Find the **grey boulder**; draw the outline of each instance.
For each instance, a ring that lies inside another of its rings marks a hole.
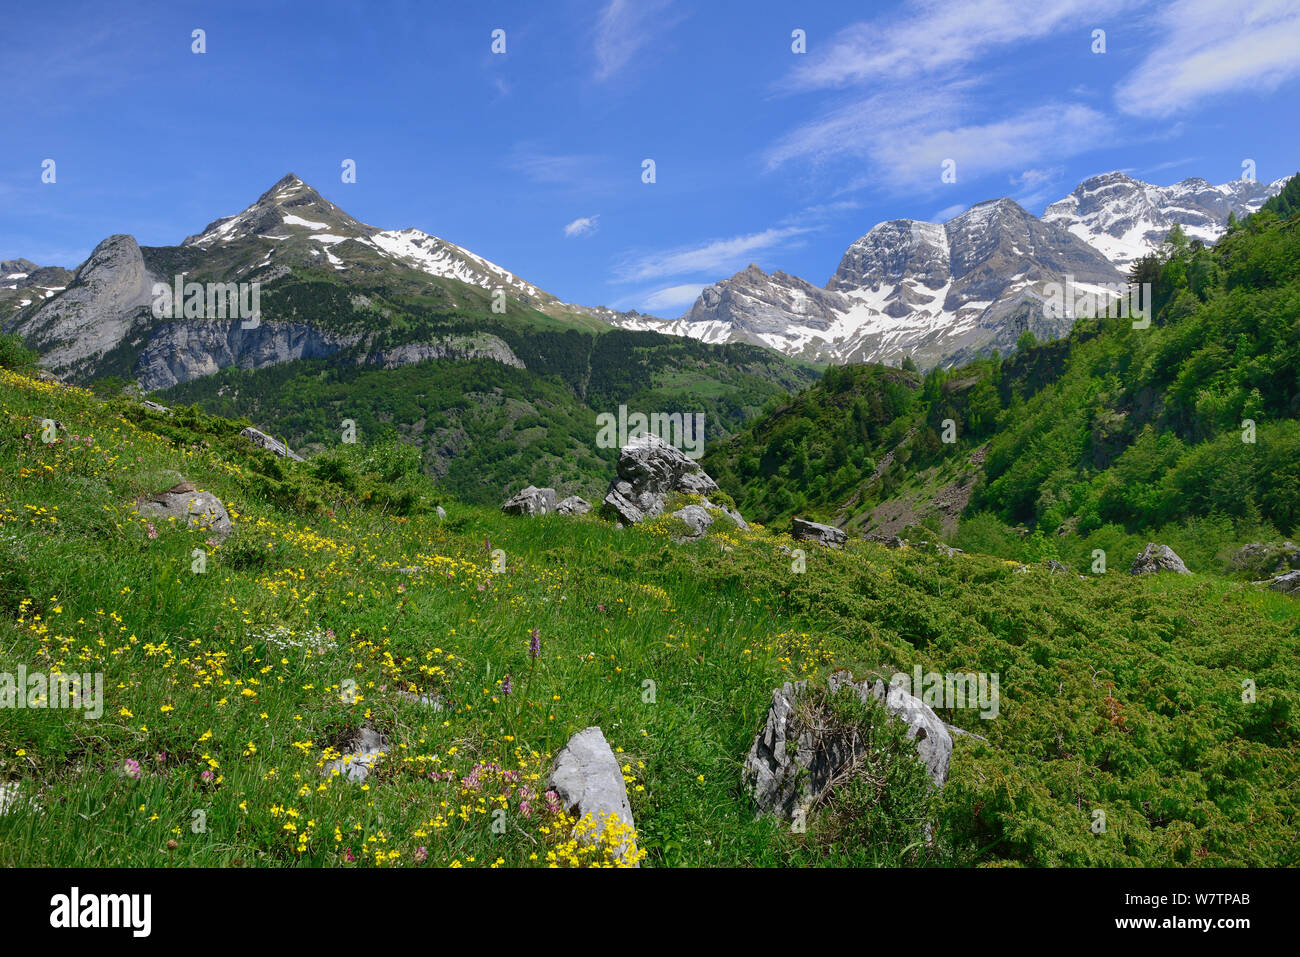
[[[557,509],[557,496],[554,488],[539,488],[529,485],[506,501],[501,507],[503,512],[509,514],[535,516],[554,513]]]
[[[1300,596],[1300,570],[1295,570],[1277,577],[1269,585],[1269,589],[1281,592],[1285,594]]]
[[[848,540],[844,530],[827,525],[798,518],[792,518],[792,537],[798,540],[810,541],[831,547],[840,547]]]
[[[303,461],[302,457],[290,450],[285,444],[261,431],[251,427],[241,430],[240,435],[248,438],[258,448],[266,450],[279,457],[297,461]]]
[[[634,823],[622,770],[599,726],[591,726],[573,735],[554,759],[548,781],[549,788],[555,791],[563,807],[580,820],[590,815],[596,825],[596,833],[603,835],[613,817],[631,829]],[[619,855],[628,855],[632,849],[624,842],[619,845]]]
[[[688,505],[673,513],[673,516],[678,518],[684,522],[690,530],[689,538],[693,539],[703,537],[714,523],[713,518],[704,507],[696,505]]]
[[[853,747],[831,724],[829,712],[811,714],[806,681],[788,683],[773,692],[765,726],[755,738],[743,768],[743,777],[761,812],[788,820],[823,796],[854,762],[864,757],[867,745],[859,740]],[[941,788],[946,781],[952,748],[952,738],[946,726],[928,705],[897,686],[886,686],[882,680],[854,682],[848,671],[838,671],[828,678],[827,690],[831,695],[847,688],[865,702],[870,696],[882,704],[889,715],[905,724],[935,787]]]
[[[634,437],[620,451],[617,463],[617,476],[611,484],[602,504],[619,520],[630,525],[664,514],[672,494],[701,496],[700,507],[722,510],[740,529],[748,529],[748,525],[735,509],[709,501],[708,495],[719,491],[718,485],[696,462],[679,449],[653,435],[643,434]]]
[[[1149,542],[1144,549],[1134,561],[1129,571],[1130,575],[1152,574],[1166,571],[1184,575],[1191,574],[1181,559],[1172,549],[1167,546]]]
[[[141,514],[155,516],[164,520],[173,520],[183,523],[186,527],[207,531],[223,537],[233,531],[233,524],[223,503],[210,492],[198,490],[192,482],[183,481],[172,488],[140,500],[137,504],[137,511]]]

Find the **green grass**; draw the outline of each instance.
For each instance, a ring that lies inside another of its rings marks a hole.
[[[312,463],[289,464],[249,450],[233,423],[180,410],[171,419],[0,371],[0,669],[104,673],[104,717],[89,722],[78,711],[0,709],[0,781],[18,785],[20,800],[0,817],[0,865],[415,865],[423,847],[427,866],[540,865],[563,838],[534,799],[530,818],[509,795],[502,834],[493,832],[496,786],[476,792],[459,783],[479,764],[494,763],[541,791],[551,757],[574,731],[597,723],[624,762],[645,866],[691,866],[883,863],[1014,865],[1276,865],[1296,863],[1300,617],[1288,598],[1208,576],[1131,579],[1120,570],[1083,580],[980,555],[952,557],[855,541],[843,551],[809,550],[805,574],[792,573],[787,538],[758,529],[677,545],[660,527],[619,529],[595,517],[522,519],[448,500],[446,523],[416,506],[405,516],[357,491],[314,478]],[[933,808],[934,844],[910,850],[883,821],[881,844],[852,845],[814,825],[806,836],[754,815],[740,767],[778,684],[845,666],[858,673],[924,670],[993,672],[1001,676],[998,718],[942,709],[940,717],[989,739],[957,738],[948,784]],[[236,535],[214,547],[205,533],[155,524],[156,539],[129,505],[136,495],[169,487],[176,471],[219,496],[235,512]],[[321,776],[322,752],[368,722],[394,745],[365,786]],[[84,443],[43,444],[32,416],[57,418]],[[431,712],[400,697],[399,690],[443,695],[449,708]],[[334,647],[277,645],[276,631],[297,642],[332,631]],[[541,658],[528,661],[530,629],[541,632]],[[206,553],[206,573],[191,572],[194,548]],[[1091,833],[1095,809],[1106,812],[1106,833]],[[1257,701],[1241,701],[1245,679],[1255,681]]]

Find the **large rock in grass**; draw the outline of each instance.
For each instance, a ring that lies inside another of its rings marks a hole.
[[[279,457],[297,461],[303,461],[302,457],[292,451],[283,443],[271,436],[252,427],[248,427],[240,431],[240,435],[247,438],[258,448],[266,450]]]
[[[841,547],[847,539],[846,533],[841,529],[831,526],[798,518],[792,518],[792,537],[798,540],[811,541],[831,547]]]
[[[595,833],[603,835],[613,818],[632,829],[634,822],[622,770],[600,727],[591,726],[573,735],[562,750],[555,755],[548,781],[549,788],[555,791],[564,809],[580,820],[590,815],[597,826]],[[633,848],[627,843],[620,841],[619,852],[626,860]]]
[[[536,516],[556,513],[558,504],[556,491],[552,488],[539,488],[529,485],[506,501],[501,507],[504,513],[516,515]]]
[[[220,537],[228,535],[233,529],[233,524],[223,503],[210,492],[198,490],[192,482],[183,481],[170,489],[139,500],[137,506],[138,513],[184,524],[187,527],[209,532]]]
[[[847,733],[848,729],[837,727],[828,706],[811,696],[806,681],[788,683],[773,692],[766,723],[756,737],[744,764],[743,776],[762,814],[771,814],[790,821],[798,810],[816,801],[868,754],[866,742]],[[828,696],[846,689],[865,703],[870,697],[881,703],[889,716],[904,723],[934,785],[941,788],[945,784],[952,750],[952,738],[947,727],[927,704],[897,686],[886,686],[882,680],[855,682],[846,670],[833,673],[826,684]]]
[[[1181,559],[1172,549],[1167,546],[1149,542],[1144,549],[1135,560],[1130,568],[1129,573],[1133,575],[1152,574],[1162,572],[1169,572],[1186,575],[1191,574]]]
[[[740,529],[748,529],[747,524],[737,511],[727,506],[711,502],[708,496],[719,491],[718,485],[697,463],[676,447],[651,434],[642,434],[633,437],[620,451],[617,463],[617,476],[611,484],[603,504],[616,518],[630,525],[663,514],[672,495],[700,495],[702,507],[722,510]]]

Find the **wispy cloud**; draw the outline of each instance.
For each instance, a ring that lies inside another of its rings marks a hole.
[[[1009,183],[1016,188],[1012,195],[1022,206],[1032,209],[1052,199],[1061,197],[1054,195],[1059,191],[1057,187],[1064,174],[1064,167],[1057,166],[1049,168],[1030,168],[1009,177]]]
[[[833,37],[825,54],[812,53],[782,82],[785,89],[798,90],[836,88],[883,79],[895,83],[922,75],[961,68],[1006,45],[1032,41],[1077,25],[1096,24],[1100,18],[1136,4],[1134,0],[971,0],[957,4],[946,0],[919,0],[884,19],[850,26]]]
[[[506,161],[508,167],[522,173],[534,182],[555,185],[579,185],[589,182],[593,171],[599,161],[599,157],[587,154],[558,154],[539,151],[528,146],[518,146]]]
[[[1140,171],[1144,175],[1148,175],[1153,173],[1160,172],[1199,161],[1201,157],[1187,157],[1163,162],[1146,168]]]
[[[1117,86],[1115,97],[1120,110],[1137,116],[1162,117],[1190,108],[1205,98],[1228,92],[1271,92],[1282,83],[1300,75],[1300,7],[1291,0],[1179,0],[1160,12],[1161,39],[1136,69]]]
[[[699,283],[688,283],[660,289],[640,297],[638,301],[642,310],[650,312],[684,309],[694,303],[707,284]]]
[[[596,61],[595,78],[600,81],[607,80],[620,71],[644,48],[659,37],[680,19],[669,14],[672,0],[610,0],[599,14],[594,34],[594,50]]]
[[[943,223],[964,211],[968,205],[961,203],[957,203],[946,207],[933,214],[930,218],[930,222]]]
[[[743,268],[754,254],[789,242],[797,237],[812,231],[810,226],[785,226],[771,228],[755,233],[711,241],[702,245],[678,248],[638,256],[620,263],[615,269],[616,280],[624,282],[644,281],[663,277],[701,274],[716,275],[723,273],[729,274]]]
[[[1096,147],[1098,138],[1080,134],[1085,130],[1105,131],[1107,118],[1097,110],[1081,104],[1059,103],[1042,105],[996,121],[959,125],[954,121],[961,98],[949,93],[918,94],[903,102],[886,92],[847,105],[795,129],[770,149],[765,158],[769,171],[797,158],[823,164],[838,159],[867,160],[868,171],[859,174],[854,187],[891,186],[898,188],[939,188],[944,162],[954,161],[959,182],[1032,164],[1057,161]]]
[[[587,217],[581,217],[574,220],[564,227],[564,236],[572,238],[596,232],[599,216],[597,215]]]

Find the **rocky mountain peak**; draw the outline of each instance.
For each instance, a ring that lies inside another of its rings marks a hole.
[[[1190,177],[1170,186],[1156,186],[1115,171],[1084,180],[1071,194],[1047,206],[1042,221],[1065,228],[1106,255],[1115,266],[1124,271],[1134,260],[1157,250],[1176,222],[1181,225],[1189,238],[1213,244],[1225,230],[1229,213],[1234,213],[1240,218],[1258,210],[1267,199],[1281,190],[1285,179],[1268,184],[1242,179],[1216,186],[1201,177]]]
[[[282,240],[295,235],[308,235],[312,233],[358,239],[380,231],[360,222],[329,201],[293,173],[288,173],[258,198],[256,202],[236,215],[222,218],[210,223],[201,233],[186,238],[182,245],[209,248],[216,245],[227,245],[254,237]]]
[[[40,268],[34,263],[24,258],[0,261],[0,279],[22,276],[24,277]]]

